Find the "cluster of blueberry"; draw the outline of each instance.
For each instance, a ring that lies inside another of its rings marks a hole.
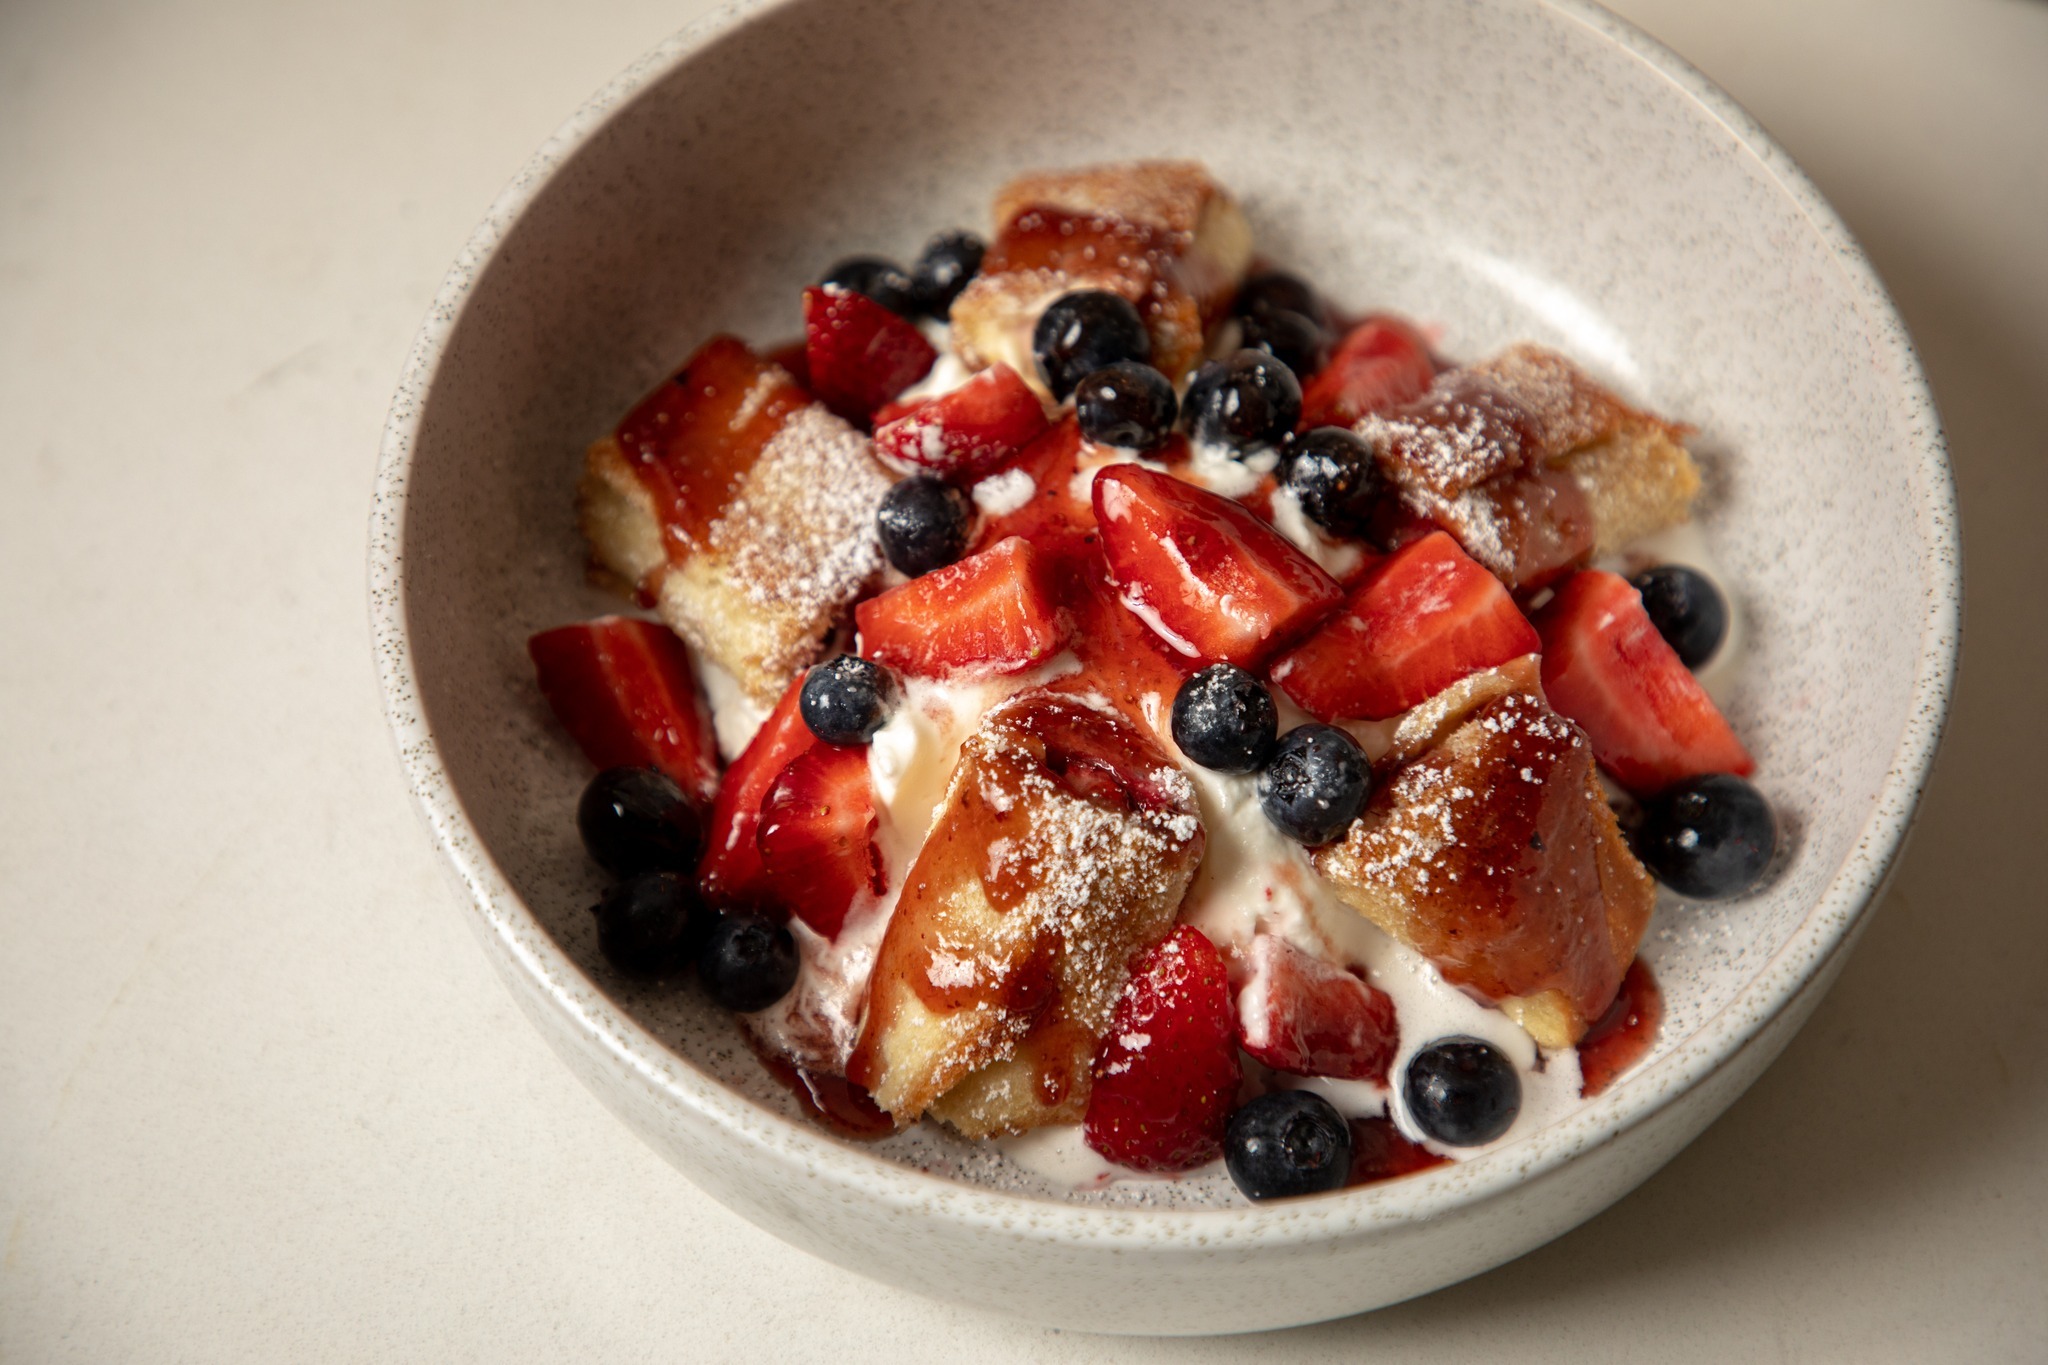
[[[703,838],[701,813],[672,779],[653,768],[615,767],[600,771],[587,786],[578,804],[577,825],[586,849],[598,864],[622,880],[605,892],[594,910],[601,953],[623,973],[642,978],[665,978],[692,964],[707,995],[720,1006],[740,1013],[762,1009],[785,995],[794,986],[800,964],[789,929],[761,915],[745,911],[713,912],[701,903],[694,876]]]

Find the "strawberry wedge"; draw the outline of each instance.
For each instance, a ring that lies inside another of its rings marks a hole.
[[[765,893],[765,874],[756,836],[762,807],[774,784],[789,763],[817,743],[799,713],[802,676],[796,678],[740,756],[729,766],[715,796],[706,832],[706,851],[698,870],[699,889],[707,901],[719,906],[757,904]]]
[[[1409,326],[1391,319],[1375,319],[1363,322],[1345,335],[1327,364],[1304,382],[1301,430],[1327,425],[1349,426],[1367,414],[1383,412],[1421,397],[1435,379],[1435,367],[1422,340]]]
[[[1256,935],[1245,959],[1250,971],[1236,1001],[1238,1041],[1246,1052],[1270,1068],[1298,1075],[1386,1082],[1399,1042],[1393,1000],[1358,977],[1273,935]]]
[[[1010,537],[950,566],[923,575],[860,604],[855,613],[863,655],[907,674],[951,678],[992,676],[1023,671],[1048,660],[1063,647],[1065,636],[1056,602],[1036,549],[1021,537]]]
[[[559,721],[595,767],[650,766],[660,769],[698,801],[709,801],[718,785],[715,739],[684,644],[663,625],[638,619],[610,616],[538,633],[527,644],[541,690]]]
[[[836,938],[850,907],[862,892],[880,895],[887,887],[875,838],[877,819],[866,748],[819,744],[794,758],[780,771],[762,804],[755,837],[763,869],[762,892],[768,901],[785,909],[828,939]]]
[[[834,286],[807,287],[803,296],[806,371],[812,393],[840,416],[857,424],[866,424],[877,410],[931,370],[937,353],[914,325],[860,293]]]
[[[1137,956],[1095,1063],[1093,1085],[1084,1122],[1085,1144],[1108,1160],[1138,1170],[1165,1172],[1186,1170],[1215,1158],[1242,1080],[1229,985],[1222,959],[1210,939],[1183,924],[1171,936]]]
[[[875,449],[885,462],[905,473],[925,473],[958,482],[969,482],[996,468],[1044,432],[1049,424],[1038,397],[1008,365],[999,363],[982,371],[956,389],[884,422],[885,411],[876,413]]]
[[[1566,580],[1536,618],[1543,644],[1542,681],[1551,705],[1586,731],[1598,762],[1631,792],[1645,796],[1686,778],[1719,773],[1750,774],[1755,763],[1710,698],[1647,617],[1638,592],[1625,579],[1606,571],[1584,570]]]
[[[1177,652],[1205,663],[1222,661],[1251,669],[1309,629],[1343,599],[1338,582],[1256,514],[1235,501],[1140,465],[1122,464],[1103,469],[1094,479],[1092,499],[1110,578],[1125,605]]]
[[[1325,722],[1346,719],[1382,720],[1407,710],[1470,674],[1537,651],[1542,643],[1498,579],[1466,555],[1448,534],[1435,530],[1368,568],[1341,613],[1275,663],[1270,678],[1301,708]]]

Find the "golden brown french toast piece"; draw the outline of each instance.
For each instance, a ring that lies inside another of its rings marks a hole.
[[[834,626],[883,564],[874,528],[875,509],[892,480],[873,457],[869,439],[818,404],[781,369],[730,338],[717,338],[589,450],[579,491],[579,523],[602,573],[652,601],[662,617],[702,658],[726,670],[755,704],[771,708],[792,676],[817,657]]]
[[[1627,848],[1596,778],[1589,744],[1574,724],[1552,712],[1533,690],[1496,693],[1488,686],[1471,692],[1477,704],[1435,742],[1387,773],[1345,838],[1314,853],[1314,863],[1346,902],[1433,963],[1448,982],[1496,1003],[1548,1049],[1574,1044],[1613,1001],[1655,904],[1654,884]]]
[[[1251,231],[1233,198],[1195,161],[1144,161],[1026,174],[999,190],[994,206],[996,233],[979,274],[954,302],[950,317],[953,349],[972,370],[1003,361],[1035,386],[1043,387],[1032,352],[1032,331],[1043,308],[1061,294],[1086,288],[1118,293],[1136,305],[1151,334],[1154,366],[1176,381],[1202,356],[1205,328],[1227,303],[1251,262]]]
[[[1073,698],[1035,689],[994,708],[968,740],[926,842],[911,868],[875,961],[866,1017],[846,1073],[901,1125],[929,1111],[973,1136],[1022,1131],[1045,1122],[1077,1119],[1085,1107],[1092,1060],[1134,955],[1168,934],[1205,842],[1192,785],[1152,740],[1126,721]]]

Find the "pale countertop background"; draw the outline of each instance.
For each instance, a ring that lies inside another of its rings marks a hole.
[[[1789,147],[1866,245],[1923,352],[1958,469],[1970,596],[1957,705],[1914,846],[1842,981],[1772,1072],[1688,1151],[1613,1211],[1501,1271],[1373,1316],[1258,1338],[1175,1343],[1053,1334],[883,1288],[789,1249],[711,1203],[610,1117],[545,1048],[488,968],[409,800],[380,715],[368,645],[364,559],[372,469],[389,393],[437,282],[493,196],[553,128],[609,77],[709,4],[340,0],[5,0],[0,10],[0,638],[0,1360],[496,1360],[1455,1361],[2048,1360],[2048,810],[2043,588],[2048,552],[2048,6],[2034,0],[1627,1],[1618,7],[1720,81]]]

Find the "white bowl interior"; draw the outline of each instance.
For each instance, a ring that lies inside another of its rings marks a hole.
[[[719,1014],[690,993],[649,992],[618,979],[598,956],[587,910],[602,883],[576,843],[571,812],[588,771],[535,692],[523,643],[532,632],[619,606],[585,586],[571,503],[582,447],[715,330],[772,343],[798,333],[797,289],[839,255],[872,250],[908,259],[935,229],[985,223],[990,192],[1019,169],[1134,156],[1198,156],[1245,199],[1265,256],[1306,273],[1347,309],[1394,308],[1442,329],[1442,349],[1461,358],[1525,337],[1565,348],[1631,396],[1695,425],[1709,482],[1704,531],[1750,623],[1751,652],[1728,708],[1792,834],[1783,869],[1765,893],[1723,906],[1662,905],[1646,947],[1669,1008],[1652,1061],[1616,1089],[1653,1083],[1662,1060],[1732,1048],[1844,934],[1897,841],[1939,723],[1952,637],[1953,527],[1932,415],[1891,313],[1833,224],[1740,125],[1685,92],[1598,16],[1525,4],[1191,2],[1170,10],[1062,0],[965,6],[934,0],[813,0],[762,13],[648,83],[585,139],[556,148],[528,178],[552,167],[469,285],[422,403],[403,489],[401,606],[418,697],[446,782],[466,827],[448,836],[456,856],[492,862],[547,936],[620,1010],[681,1057],[769,1107],[796,1114]],[[944,1134],[921,1129],[868,1150],[941,1175],[1052,1199],[1061,1194]],[[1145,1185],[1094,1198],[1203,1203],[1216,1190]],[[1742,997],[1778,961],[1775,993]]]

